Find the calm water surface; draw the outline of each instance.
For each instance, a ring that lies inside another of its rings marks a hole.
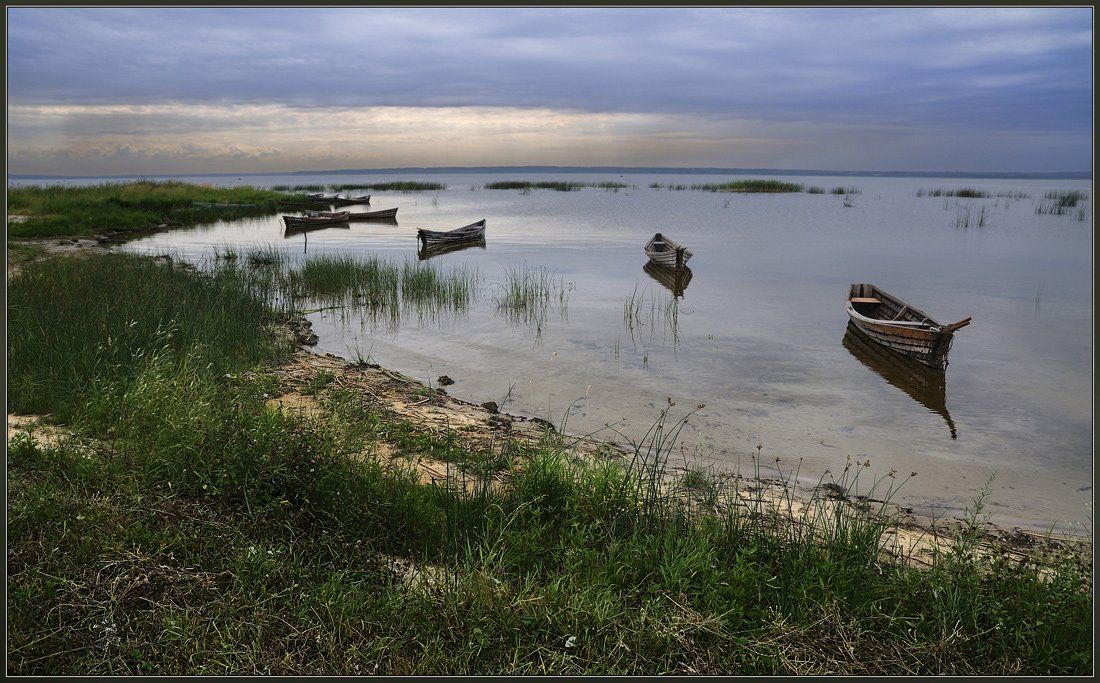
[[[455,380],[448,393],[475,402],[494,400],[510,411],[549,418],[575,432],[600,430],[607,423],[635,439],[649,427],[671,396],[674,417],[705,403],[688,424],[677,460],[705,466],[746,468],[759,444],[765,465],[799,468],[802,479],[812,485],[827,470],[839,474],[849,456],[872,464],[860,481],[917,471],[895,498],[924,513],[958,516],[991,478],[992,521],[1035,528],[1092,529],[1092,211],[1086,219],[1034,214],[1035,204],[1046,190],[1090,189],[1088,181],[916,179],[836,177],[784,178],[807,185],[860,187],[846,207],[841,196],[804,194],[724,194],[650,189],[650,184],[722,182],[726,176],[554,176],[566,180],[615,180],[637,186],[617,192],[588,188],[576,192],[483,190],[484,182],[524,176],[447,175],[415,178],[447,183],[444,192],[373,193],[370,210],[399,207],[398,225],[358,223],[284,238],[279,216],[211,225],[152,236],[124,247],[142,253],[173,252],[197,261],[209,257],[216,245],[277,245],[296,259],[325,252],[416,259],[416,228],[449,229],[487,218],[487,246],[435,256],[432,264],[474,266],[482,276],[481,298],[465,313],[428,320],[406,317],[396,326],[322,312],[310,316],[321,341],[316,350],[349,357],[363,356],[429,383],[446,374]],[[872,282],[945,323],[973,316],[972,324],[957,333],[943,384],[909,372],[846,338],[846,288],[855,281]],[[540,330],[502,315],[491,300],[508,267],[546,267],[562,284],[566,305],[553,304]],[[664,312],[674,295],[646,272],[642,245],[658,230],[692,249],[691,275],[672,321]],[[375,183],[398,178],[342,176],[212,178],[221,184]],[[957,199],[916,196],[920,189],[960,187],[1029,194],[1028,198]],[[623,309],[630,297],[641,304],[633,327]],[[968,206],[974,211],[970,228],[957,228],[957,217]],[[985,206],[985,226],[976,228],[977,209]]]

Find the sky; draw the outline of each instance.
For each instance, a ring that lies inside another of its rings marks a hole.
[[[1092,169],[1092,8],[245,8],[7,8],[8,173],[61,175],[285,172],[314,169],[519,165],[725,167],[790,169],[1036,172],[1081,171]]]

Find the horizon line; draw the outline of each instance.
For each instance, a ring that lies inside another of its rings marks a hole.
[[[626,173],[635,174],[668,173],[737,174],[754,173],[778,175],[959,177],[979,178],[1064,179],[1092,179],[1092,170],[1074,171],[993,171],[897,170],[882,171],[866,170],[804,169],[784,169],[753,167],[669,166],[573,166],[551,165],[488,165],[484,166],[417,166],[279,171],[152,173],[124,173],[80,175],[26,173],[7,173],[9,179],[60,179],[127,178],[215,177],[347,174],[368,174],[428,172],[441,173],[512,172],[589,173]]]

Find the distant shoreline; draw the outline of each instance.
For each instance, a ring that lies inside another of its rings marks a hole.
[[[117,174],[95,175],[9,174],[8,180],[32,180],[113,178],[180,178],[270,176],[427,174],[484,174],[488,173],[555,174],[620,174],[751,175],[923,178],[1053,180],[1092,180],[1092,171],[1040,172],[885,171],[850,171],[795,169],[693,167],[531,166],[485,166],[481,167],[402,167],[374,169],[307,170],[280,172],[194,173],[166,174]]]

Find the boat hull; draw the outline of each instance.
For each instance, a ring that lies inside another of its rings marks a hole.
[[[350,213],[348,219],[353,221],[366,220],[391,219],[395,218],[398,210],[397,208],[368,212]]]
[[[344,207],[357,205],[370,204],[370,196],[355,198],[336,198],[331,201],[337,207]]]
[[[657,233],[642,249],[650,260],[657,265],[672,269],[683,269],[692,256],[692,252],[686,248],[664,237],[661,233]]]
[[[283,216],[284,223],[287,229],[291,229],[320,226],[336,225],[348,222],[348,212],[340,212],[340,213],[328,216]]]
[[[486,222],[484,219],[475,223],[450,231],[432,231],[418,228],[418,239],[424,246],[459,243],[469,241],[484,240]]]
[[[847,311],[851,324],[872,341],[884,347],[934,369],[942,370],[946,365],[954,334],[953,326],[945,326],[890,294],[870,284],[853,284],[849,292]]]

